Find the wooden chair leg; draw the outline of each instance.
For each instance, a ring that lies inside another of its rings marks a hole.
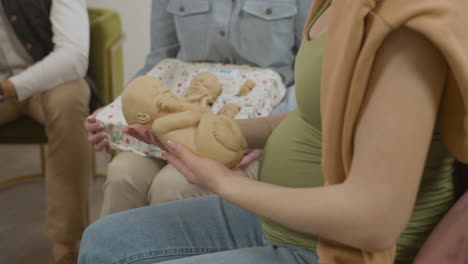
[[[41,173],[37,173],[27,174],[23,175],[0,180],[0,186],[2,186],[22,181],[30,179],[37,178],[45,176],[46,164],[45,166],[46,161],[45,150],[45,145],[43,144],[39,144],[40,150],[41,169]]]

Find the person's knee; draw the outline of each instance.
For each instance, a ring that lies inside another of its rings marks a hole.
[[[208,191],[188,182],[185,177],[181,174],[171,165],[167,165],[156,177],[153,182],[149,190],[148,195],[148,199],[151,204],[157,204],[177,200],[185,199],[189,198],[198,197],[210,194]]]
[[[99,263],[103,263],[108,262],[109,251],[112,249],[112,241],[116,241],[115,233],[117,233],[115,227],[113,223],[112,218],[106,217],[98,220],[86,228],[86,229],[83,233],[80,245],[79,259],[78,263],[83,264]]]
[[[105,184],[105,188],[109,188],[118,189],[121,194],[125,193],[134,195],[138,194],[138,195],[142,194],[145,196],[155,176],[160,170],[164,166],[165,162],[161,160],[157,160],[141,156],[132,152],[119,152],[108,165],[107,174],[107,180]]]
[[[83,80],[63,84],[49,90],[44,93],[43,100],[45,112],[49,119],[54,119],[62,117],[67,119],[76,117],[74,116],[85,117],[89,114],[89,99],[90,93],[89,88]]]
[[[169,182],[163,181],[155,181],[151,186],[148,193],[148,200],[150,204],[157,204],[170,201],[178,200],[180,196],[180,191],[179,186],[175,186]]]
[[[130,160],[117,155],[108,165],[107,171],[106,188],[108,187],[117,188],[132,185],[132,183],[135,179],[132,177],[135,171],[133,168],[133,164]]]

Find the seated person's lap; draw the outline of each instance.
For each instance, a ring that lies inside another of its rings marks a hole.
[[[131,261],[138,264],[162,262],[201,254],[221,252],[221,253],[178,260],[169,263],[317,263],[315,253],[291,246],[274,245],[264,240],[259,217],[214,195],[159,204],[118,213],[99,220],[85,231],[81,250],[80,263],[113,263]],[[99,250],[91,245],[100,245]],[[125,233],[125,239],[120,238]]]

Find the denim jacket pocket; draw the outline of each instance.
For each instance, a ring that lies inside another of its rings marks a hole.
[[[242,9],[245,12],[265,20],[273,20],[286,18],[295,16],[298,12],[296,3],[288,1],[282,2],[258,1],[246,1]]]
[[[209,12],[210,10],[210,4],[208,0],[200,0],[196,1],[192,0],[170,0],[167,7],[167,11],[175,15],[185,17],[183,16],[187,16],[194,15]]]
[[[295,45],[295,20],[298,12],[297,7],[297,1],[293,0],[270,1],[254,0],[246,0],[241,11],[239,21],[239,29],[240,39],[245,40],[239,43],[242,54],[248,54],[249,59],[262,67],[281,64],[291,60],[291,51]]]
[[[213,22],[210,6],[211,1],[205,0],[169,0],[166,10],[173,15],[174,22],[178,39],[181,46],[180,51],[186,59],[193,60],[203,60],[208,52],[208,46],[206,42],[208,38],[209,27]],[[196,52],[192,52],[195,47],[199,47]]]

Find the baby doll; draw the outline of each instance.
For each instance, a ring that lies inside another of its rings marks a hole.
[[[184,144],[197,155],[219,161],[229,167],[235,166],[242,158],[243,152],[247,146],[245,139],[239,126],[232,118],[225,115],[216,115],[206,110],[209,100],[204,100],[210,92],[205,89],[200,85],[196,85],[189,98],[200,98],[199,102],[194,99],[192,104],[188,98],[180,98],[175,95],[157,79],[146,75],[134,79],[127,87],[122,94],[122,109],[124,117],[129,125],[140,124],[151,130],[164,145],[168,141],[174,141]]]
[[[203,72],[194,76],[191,81],[189,89],[185,99],[184,100],[191,103],[198,103],[205,109],[209,110],[215,100],[221,92],[221,86],[219,82],[217,77],[213,74],[209,72]]]

